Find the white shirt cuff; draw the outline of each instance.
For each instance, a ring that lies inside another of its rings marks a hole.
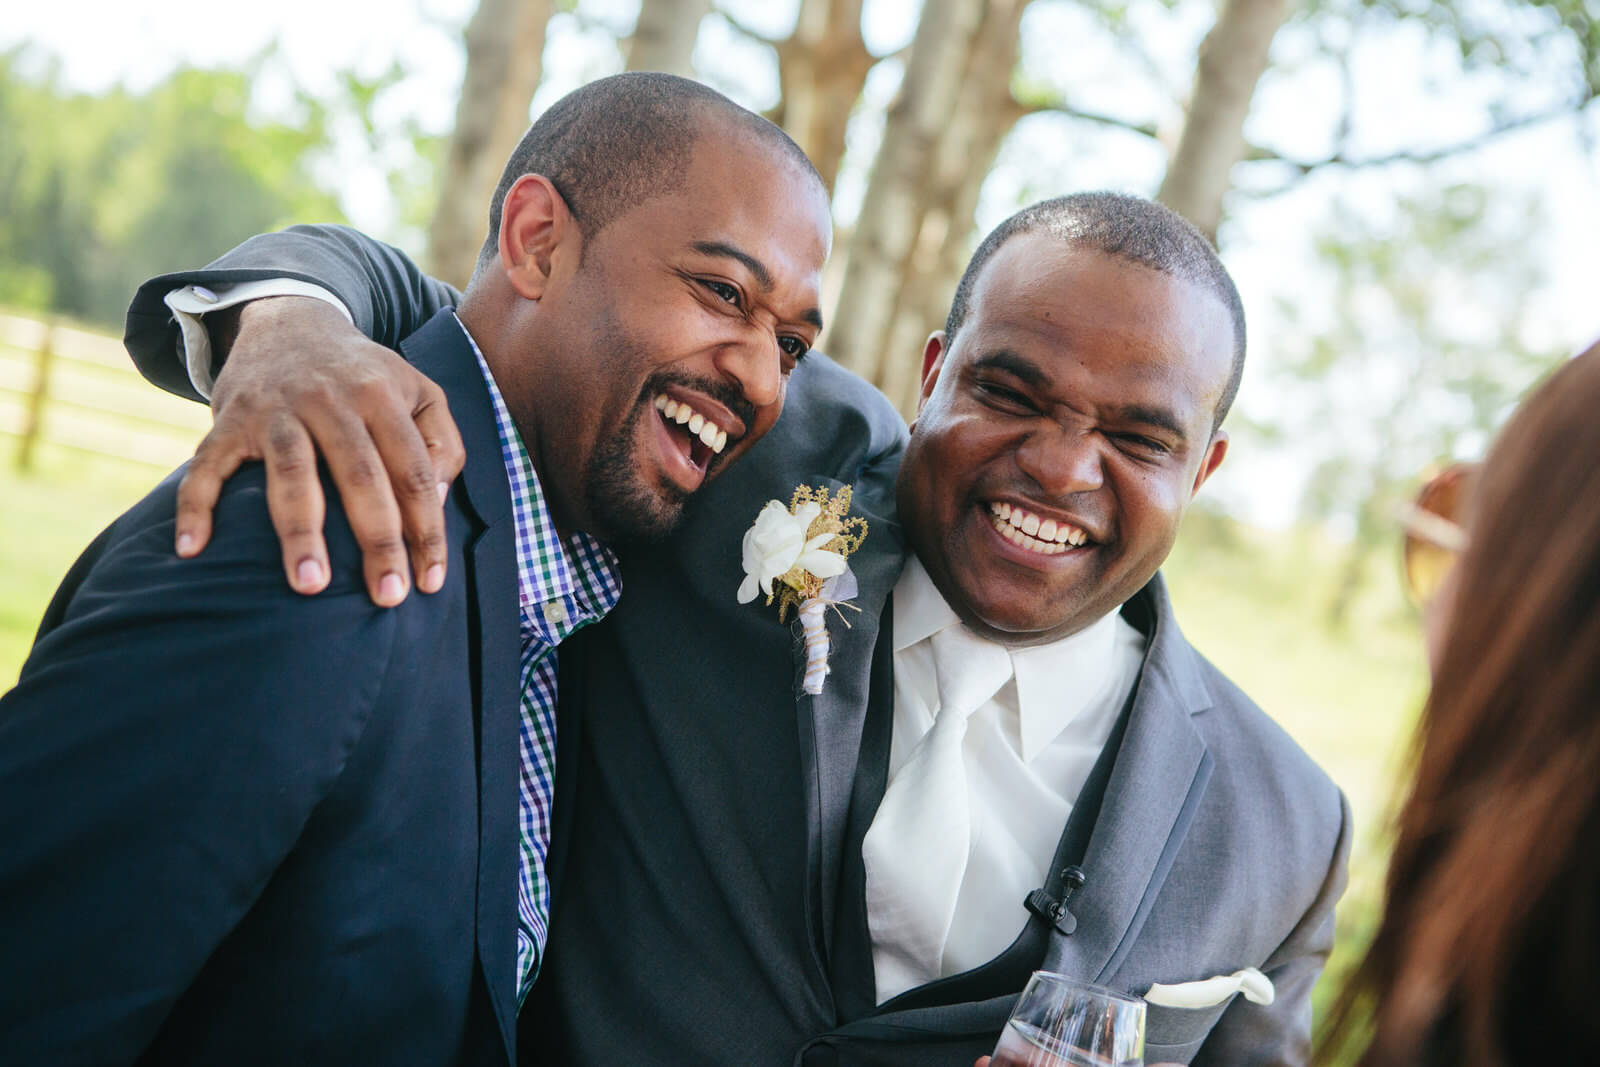
[[[191,381],[197,391],[209,400],[214,383],[210,337],[202,320],[205,313],[223,310],[248,301],[275,296],[305,296],[319,299],[334,306],[353,324],[353,318],[349,310],[337,296],[320,286],[292,278],[272,278],[213,287],[187,286],[169,291],[163,299],[180,325],[186,366]]]

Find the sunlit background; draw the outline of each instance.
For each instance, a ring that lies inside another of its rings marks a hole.
[[[1382,820],[1404,739],[1425,686],[1414,610],[1398,590],[1393,510],[1429,464],[1480,453],[1514,401],[1555,364],[1600,336],[1594,248],[1599,237],[1600,2],[1348,0],[1295,4],[1142,0],[645,0],[660,25],[699,27],[673,41],[635,39],[638,0],[481,0],[487,10],[538,11],[543,52],[515,56],[518,70],[539,73],[529,115],[588,79],[645,64],[692,74],[795,129],[830,65],[853,106],[833,108],[845,150],[833,176],[837,239],[829,292],[892,294],[885,308],[830,308],[835,333],[822,341],[905,405],[922,336],[940,325],[955,270],[984,231],[1028,201],[1090,187],[1159,195],[1214,233],[1247,303],[1252,343],[1228,461],[1207,487],[1168,568],[1185,630],[1320,759],[1351,794],[1362,832],[1339,953],[1346,960],[1370,921],[1383,852]],[[199,265],[253,232],[299,221],[350,221],[450,273],[432,234],[442,201],[485,217],[486,194],[444,177],[468,59],[463,36],[479,0],[230,4],[67,2],[9,10],[0,28],[0,478],[0,685],[15,677],[49,593],[83,543],[187,453],[206,424],[205,412],[137,383],[113,340],[134,284],[152,273]],[[1219,193],[1183,198],[1176,149],[1228,82],[1250,102],[1243,126],[1210,134]],[[951,103],[922,168],[904,166],[910,108],[893,106],[906,81]],[[850,254],[857,233],[884,234],[888,212],[864,206],[916,203],[904,256],[886,268]],[[971,40],[923,31],[964,14],[978,27]],[[1258,80],[1241,39],[1271,40]],[[955,60],[931,71],[925,52],[940,43]],[[471,101],[469,112],[505,105],[504,97]]]

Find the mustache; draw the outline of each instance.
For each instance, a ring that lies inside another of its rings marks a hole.
[[[756,408],[744,395],[738,386],[725,380],[699,377],[681,372],[660,372],[653,375],[646,381],[641,393],[640,404],[650,404],[655,394],[661,392],[668,386],[676,386],[702,393],[721,404],[741,420],[747,432],[756,419]]]

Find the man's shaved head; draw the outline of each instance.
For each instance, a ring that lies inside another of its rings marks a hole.
[[[770,147],[823,184],[803,150],[779,127],[704,84],[670,74],[639,71],[605,78],[585,85],[557,101],[529,129],[511,155],[490,204],[488,237],[480,253],[480,264],[497,256],[502,204],[510,188],[525,174],[542,174],[556,187],[585,236],[590,240],[619,215],[649,199],[681,188],[691,155],[708,120],[718,120]]]
[[[1039,202],[1012,215],[986,237],[972,257],[957,288],[945,326],[946,344],[952,344],[965,320],[974,288],[984,266],[1008,240],[1020,234],[1043,233],[1070,246],[1093,249],[1198,285],[1212,293],[1227,311],[1234,334],[1231,371],[1215,412],[1213,429],[1222,424],[1237,394],[1244,366],[1246,335],[1244,311],[1236,287],[1208,239],[1186,219],[1160,203],[1129,195],[1100,191],[1068,195]]]

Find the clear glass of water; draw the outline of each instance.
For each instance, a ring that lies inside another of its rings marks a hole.
[[[991,1067],[1144,1067],[1145,1002],[1141,999],[1082,982],[1051,972],[1035,971],[1014,1010],[994,1052]]]

